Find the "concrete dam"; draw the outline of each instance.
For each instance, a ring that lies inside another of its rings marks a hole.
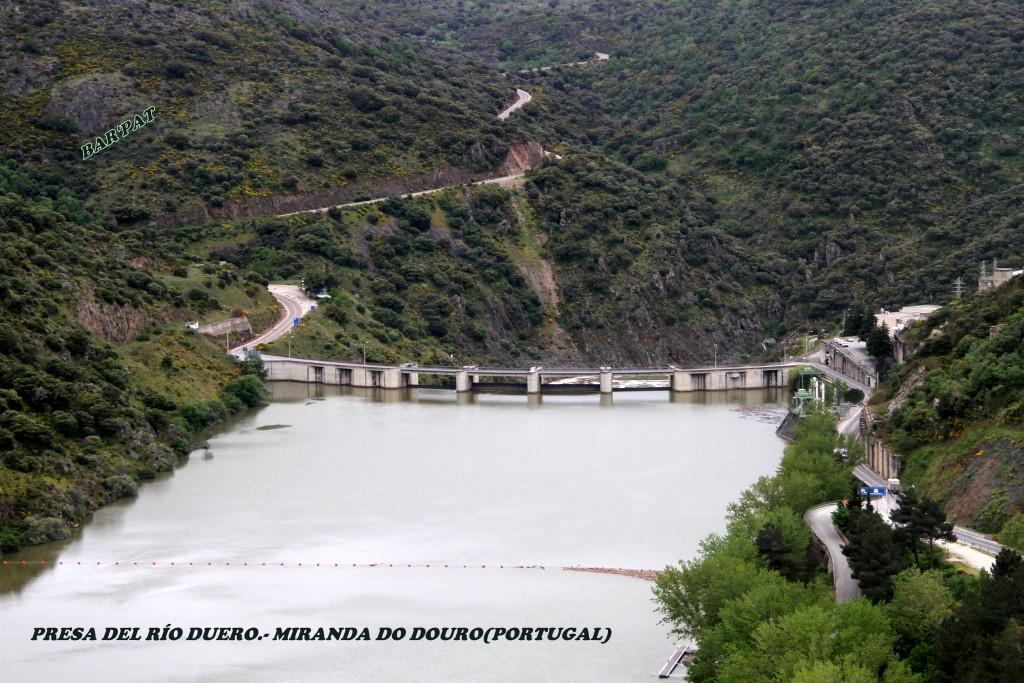
[[[644,380],[668,380],[668,388],[674,392],[693,392],[786,387],[788,380],[788,370],[796,366],[792,363],[692,368],[683,369],[670,366],[659,368],[615,368],[608,366],[593,368],[547,368],[535,366],[528,369],[492,368],[473,366],[452,367],[422,366],[411,363],[392,365],[341,362],[268,356],[262,356],[268,381],[290,381],[327,385],[393,389],[419,386],[421,374],[454,377],[456,391],[462,393],[474,391],[474,387],[521,385],[527,394],[540,394],[545,383],[577,377],[595,377],[597,381],[588,386],[603,394],[613,393],[613,379],[617,377]]]

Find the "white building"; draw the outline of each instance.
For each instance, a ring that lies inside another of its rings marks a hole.
[[[882,325],[883,323],[888,327],[890,338],[897,332],[903,330],[915,321],[925,319],[932,313],[942,307],[938,305],[917,305],[915,306],[907,306],[898,311],[894,312],[883,309],[875,315],[876,321],[876,325]]]

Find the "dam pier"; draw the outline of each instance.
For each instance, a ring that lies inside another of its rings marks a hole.
[[[328,361],[261,355],[268,381],[289,381],[326,385],[389,389],[400,389],[420,386],[420,377],[426,375],[453,377],[456,392],[466,393],[478,388],[497,387],[513,389],[520,385],[526,394],[541,394],[545,384],[572,378],[594,378],[596,381],[575,384],[581,389],[610,394],[616,389],[612,383],[616,379],[667,381],[669,390],[675,392],[693,392],[786,387],[788,380],[788,370],[796,366],[792,363],[686,368],[671,366],[656,368],[616,368],[609,366],[594,368],[547,368],[540,366],[525,368],[490,368],[473,365],[460,367],[422,366],[412,363],[392,365]]]

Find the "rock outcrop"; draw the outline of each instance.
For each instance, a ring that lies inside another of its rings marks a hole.
[[[511,146],[505,160],[498,168],[498,177],[521,174],[537,166],[543,161],[545,154],[542,146],[536,140],[525,143],[517,143]]]

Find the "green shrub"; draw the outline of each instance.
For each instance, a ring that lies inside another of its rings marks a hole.
[[[1018,513],[1008,520],[1000,532],[997,536],[997,540],[1004,545],[1009,546],[1019,551],[1024,552],[1024,514]]]
[[[55,435],[46,423],[34,416],[16,411],[9,411],[3,416],[7,425],[18,441],[27,444],[43,446],[50,446]]]
[[[239,412],[245,408],[245,404],[233,394],[225,391],[221,393],[220,398],[228,413],[233,414]]]
[[[171,439],[170,444],[169,444],[173,452],[179,457],[187,457],[191,450],[191,444],[187,438],[179,435]]]
[[[61,411],[54,411],[50,417],[52,425],[56,431],[65,436],[71,436],[78,432],[79,427],[77,419],[71,414]]]
[[[340,325],[345,325],[349,320],[347,312],[338,306],[334,305],[329,305],[326,308],[325,313],[328,318]]]
[[[65,346],[72,354],[83,357],[88,354],[91,348],[91,340],[89,334],[82,330],[78,329],[69,332],[65,339]]]
[[[240,369],[243,375],[250,375],[265,379],[267,374],[263,361],[259,358],[253,358],[239,362]]]
[[[632,163],[633,167],[640,171],[647,172],[653,172],[662,171],[666,168],[668,163],[666,159],[651,151],[647,151],[636,157]]]
[[[106,478],[103,483],[105,487],[109,490],[114,499],[118,499],[137,495],[137,485],[134,479],[127,475],[117,475]]]
[[[230,381],[226,386],[223,393],[240,401],[246,406],[251,407],[263,405],[266,393],[262,379],[257,375],[249,374]]]
[[[191,428],[195,430],[213,423],[215,421],[210,405],[207,401],[200,399],[193,399],[180,406],[178,411],[185,419]]]
[[[148,394],[143,397],[143,404],[150,408],[163,411],[172,411],[176,409],[176,404],[170,399],[164,396],[157,394]]]
[[[169,424],[169,420],[167,414],[161,411],[154,409],[147,409],[144,414],[144,418],[154,430],[159,433]]]
[[[20,539],[21,545],[36,545],[52,541],[65,539],[70,535],[70,531],[64,521],[58,518],[52,517],[37,518],[33,516],[25,518],[26,528]]]
[[[21,548],[20,536],[17,532],[9,530],[0,532],[0,553],[10,553],[17,552]]]
[[[49,130],[61,133],[74,133],[78,131],[78,125],[72,117],[66,115],[52,114],[46,114],[40,122],[40,127]]]
[[[6,451],[10,450],[14,447],[15,441],[13,433],[6,429],[0,427],[0,451]]]
[[[862,390],[855,388],[848,388],[843,395],[843,401],[850,403],[859,403],[864,399],[864,394]]]

